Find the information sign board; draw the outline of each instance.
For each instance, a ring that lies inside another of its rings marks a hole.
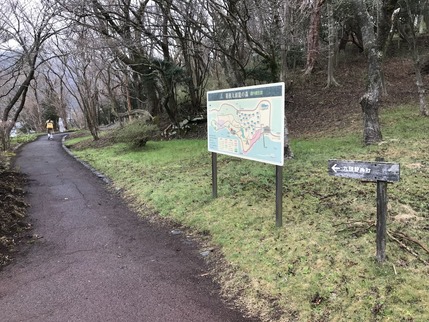
[[[208,137],[208,148],[209,152],[224,154],[271,164],[283,166],[284,160],[284,82],[272,84],[244,87],[223,90],[211,91],[207,93],[207,115]]]
[[[380,162],[352,161],[346,160],[328,160],[328,171],[329,175],[341,177],[360,179],[363,181],[378,181],[395,182],[400,180],[400,165],[396,163]]]

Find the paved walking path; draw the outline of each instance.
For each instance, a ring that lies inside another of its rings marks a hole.
[[[206,322],[247,321],[240,312],[230,309],[221,301],[216,288],[207,275],[203,261],[194,245],[185,241],[183,235],[173,235],[165,228],[154,227],[131,212],[117,195],[109,192],[103,182],[70,156],[62,149],[60,136],[56,135],[54,141],[48,141],[46,135],[20,149],[16,164],[29,178],[28,192],[29,214],[34,226],[32,233],[41,238],[19,256],[14,263],[0,271],[0,322],[24,321],[28,322],[37,321],[44,322],[83,321],[96,322],[169,321]]]

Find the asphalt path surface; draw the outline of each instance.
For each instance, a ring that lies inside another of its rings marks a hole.
[[[0,322],[26,321],[57,322],[68,321],[127,321],[193,321],[197,322],[210,321],[249,321],[237,310],[231,308],[221,300],[216,286],[207,273],[207,268],[195,242],[191,242],[182,234],[172,234],[168,228],[152,224],[133,213],[119,196],[109,190],[104,182],[62,149],[61,136],[57,134],[52,142],[44,136],[20,149],[15,164],[22,172],[28,175],[27,200],[31,206],[27,212],[33,224],[34,243],[19,255],[13,263],[0,271]]]

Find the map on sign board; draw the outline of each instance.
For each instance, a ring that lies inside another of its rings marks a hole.
[[[207,92],[208,151],[282,166],[284,161],[284,83],[273,84],[245,87],[223,90]]]

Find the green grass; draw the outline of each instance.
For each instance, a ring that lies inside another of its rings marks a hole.
[[[401,164],[401,181],[388,186],[389,208],[388,229],[390,233],[401,232],[428,247],[429,193],[429,143],[427,137],[429,130],[429,120],[418,116],[416,107],[406,106],[401,108],[384,110],[382,114],[382,127],[385,141],[376,146],[364,147],[361,143],[361,133],[343,133],[337,137],[293,138],[291,142],[295,158],[286,161],[284,166],[283,227],[275,227],[275,166],[219,155],[218,160],[218,199],[211,199],[211,159],[205,140],[184,140],[160,142],[149,142],[140,150],[133,150],[125,144],[118,144],[100,149],[90,148],[75,151],[76,155],[89,162],[112,179],[116,187],[123,189],[133,202],[136,209],[144,209],[148,206],[164,217],[171,219],[195,231],[210,234],[210,242],[225,260],[216,275],[223,287],[224,294],[237,300],[250,311],[261,316],[268,321],[428,321],[429,269],[422,261],[429,262],[429,254],[415,243],[402,240],[414,255],[389,238],[387,242],[387,261],[379,265],[375,260],[375,219],[376,215],[375,184],[364,184],[359,181],[328,176],[327,159],[375,160],[376,156]],[[72,139],[68,144],[72,146],[87,138]]]
[[[33,133],[35,134],[19,134],[18,136],[11,138],[11,143],[10,141],[11,147],[14,147],[20,144],[31,142],[35,140],[39,134]]]

